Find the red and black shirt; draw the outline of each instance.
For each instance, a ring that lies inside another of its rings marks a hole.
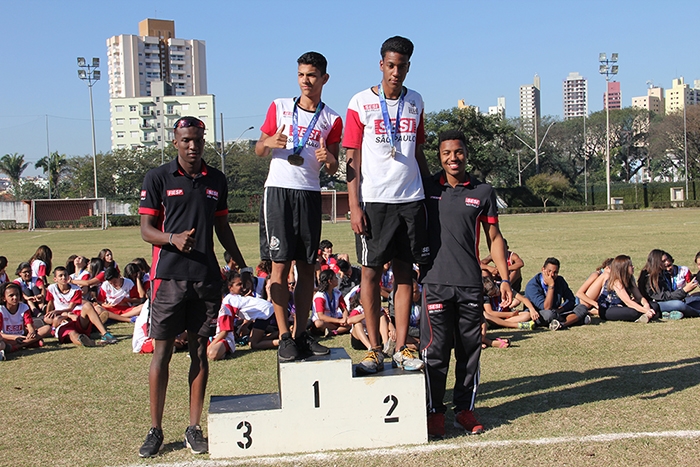
[[[220,280],[220,270],[215,256],[213,241],[214,218],[228,215],[227,200],[228,191],[225,176],[218,170],[208,166],[202,160],[202,172],[194,177],[190,177],[179,165],[176,158],[170,162],[149,171],[144,179],[139,210],[139,214],[154,216],[159,220],[155,226],[164,232],[177,234],[194,228],[195,245],[190,253],[182,253],[175,247],[168,244],[153,247],[153,256],[151,272],[151,278],[195,281]]]
[[[481,222],[492,224],[498,224],[496,193],[490,184],[483,183],[468,175],[466,182],[453,187],[448,184],[444,172],[441,171],[425,181],[425,201],[428,214],[428,229],[430,241],[431,263],[427,266],[422,283],[449,285],[474,289],[476,299],[481,298],[483,289],[479,261],[479,243]]]

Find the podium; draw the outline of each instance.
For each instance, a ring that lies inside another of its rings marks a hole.
[[[318,451],[383,447],[427,442],[426,400],[424,374],[420,371],[407,371],[391,368],[391,361],[385,362],[385,370],[373,375],[356,375],[350,358],[343,348],[333,348],[329,355],[309,358],[305,360],[278,364],[279,392],[270,394],[227,396],[212,396],[208,416],[209,451],[211,458],[231,458]]]

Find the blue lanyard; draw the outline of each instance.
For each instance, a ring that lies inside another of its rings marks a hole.
[[[301,143],[299,140],[298,113],[298,105],[299,99],[295,99],[294,104],[292,120],[293,154],[295,155],[299,155],[305,146],[318,120],[320,113],[325,105],[322,101],[317,106],[311,121],[308,126],[302,138]]]
[[[403,87],[399,99],[395,121],[396,123],[396,129],[392,126],[387,107],[386,100],[381,83],[377,87],[383,119],[387,135],[388,135],[391,148],[391,153],[392,157],[395,157],[396,151],[394,139],[394,136],[399,134],[400,130],[400,119],[403,111],[405,94]]]
[[[325,292],[326,299],[328,304],[331,315],[335,315],[336,311],[335,295],[333,290],[331,290],[331,292],[330,297],[328,292]]]

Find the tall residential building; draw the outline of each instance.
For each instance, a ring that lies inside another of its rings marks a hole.
[[[642,109],[644,109],[663,115],[665,111],[665,105],[664,92],[663,88],[657,87],[652,87],[647,90],[647,96],[632,97],[632,107]]]
[[[174,21],[146,19],[139,23],[139,35],[118,35],[107,39],[108,68],[110,97],[115,98],[151,96],[151,82],[162,81],[172,86],[172,91],[166,88],[166,94],[179,95],[207,95],[206,56],[205,41],[175,38]]]
[[[588,115],[587,100],[587,79],[583,77],[577,72],[571,72],[563,82],[563,114],[564,120],[586,116]]]
[[[607,84],[607,93],[604,93],[603,97],[603,101],[604,109],[622,109],[621,100],[621,96],[620,83],[616,81],[608,81]]]
[[[496,106],[489,106],[488,111],[488,115],[496,115],[504,119],[506,116],[506,102],[505,97],[498,97]]]
[[[694,84],[694,88],[690,88],[690,86],[684,82],[684,77],[679,77],[681,78],[673,79],[672,88],[666,90],[665,101],[665,111],[667,114],[683,109],[685,105],[693,105],[700,104],[700,80],[695,80]]]
[[[536,73],[533,80],[533,84],[524,85],[520,86],[520,116],[521,124],[526,131],[531,132],[534,130],[534,122],[540,119],[541,114],[540,109],[540,78]]]
[[[215,103],[213,95],[182,96],[169,95],[165,92],[167,84],[162,81],[154,81],[151,86],[152,96],[116,98],[110,99],[110,110],[112,118],[112,149],[135,149],[141,147],[156,147],[161,148],[174,140],[173,125],[182,116],[195,116],[204,122],[207,127],[205,131],[205,139],[211,142],[215,141]]]

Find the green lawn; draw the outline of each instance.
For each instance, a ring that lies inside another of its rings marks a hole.
[[[364,457],[361,453],[338,453],[324,457],[305,457],[273,463],[283,465],[484,465],[513,466],[566,465],[570,466],[697,465],[698,438],[642,438],[572,441],[538,445],[516,441],[547,438],[698,429],[700,414],[700,319],[642,325],[593,321],[593,325],[562,332],[493,330],[491,335],[512,338],[514,345],[509,350],[489,349],[482,354],[482,381],[476,410],[488,431],[477,438],[463,436],[449,428],[447,440],[429,444],[437,450],[383,452]],[[0,365],[3,385],[0,415],[0,465],[120,465],[189,462],[194,457],[180,446],[187,420],[187,355],[174,354],[164,424],[166,449],[162,457],[142,462],[136,454],[149,425],[147,374],[150,357],[131,354],[131,324],[110,326],[120,342],[112,347],[89,349],[57,345],[52,338],[44,348],[17,353]],[[660,247],[672,253],[677,263],[690,266],[700,246],[700,210],[677,210],[501,216],[501,227],[511,246],[525,260],[524,280],[536,273],[547,256],[557,256],[562,262],[561,273],[575,290],[602,258],[629,253],[639,271],[649,250]],[[19,261],[27,260],[39,244],[48,244],[54,251],[54,264],[62,263],[72,253],[94,256],[101,248],[110,247],[121,266],[136,256],[151,257],[136,228],[115,228],[103,231],[0,232],[0,254],[8,256],[10,277]],[[210,394],[245,394],[277,391],[276,352],[240,350],[233,359],[211,363]],[[233,226],[244,255],[252,266],[258,263],[257,225]],[[349,224],[324,224],[324,237],[333,240],[336,252],[353,252],[354,244]],[[345,347],[356,361],[361,354],[350,349],[347,335],[325,341],[325,345]],[[346,394],[348,410],[360,402]],[[310,436],[320,435],[301,423]]]

